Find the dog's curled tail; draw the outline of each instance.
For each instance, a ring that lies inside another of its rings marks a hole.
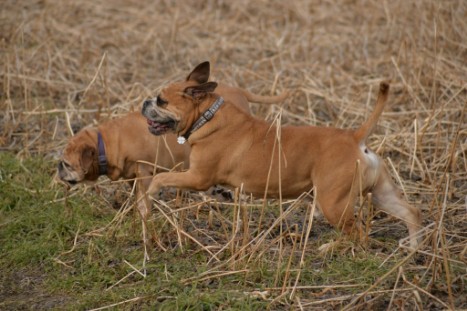
[[[289,96],[289,92],[284,90],[281,94],[273,96],[266,96],[254,94],[247,91],[243,89],[240,89],[249,102],[253,103],[266,104],[273,104],[282,102]]]
[[[360,142],[365,141],[374,129],[378,120],[384,109],[385,104],[387,100],[389,91],[389,82],[381,82],[380,84],[378,97],[376,106],[374,110],[366,122],[365,122],[355,131],[354,136],[356,140]]]

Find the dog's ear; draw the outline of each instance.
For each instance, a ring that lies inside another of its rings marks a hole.
[[[189,96],[193,98],[198,100],[203,98],[209,93],[215,92],[214,91],[218,84],[215,82],[207,82],[202,84],[185,88],[184,93]]]
[[[198,83],[199,84],[203,84],[207,82],[209,78],[210,72],[210,63],[207,61],[196,66],[191,73],[187,76],[186,81],[194,81]]]
[[[89,145],[85,145],[87,146],[84,146],[81,152],[81,164],[82,168],[85,173],[89,172],[96,158],[96,153],[97,151],[95,147]]]

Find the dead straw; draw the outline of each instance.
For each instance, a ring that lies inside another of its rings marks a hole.
[[[139,110],[143,99],[155,95],[162,86],[183,76],[200,61],[209,60],[213,63],[212,79],[267,95],[287,88],[292,94],[282,108],[251,105],[256,116],[285,125],[310,125],[355,128],[367,117],[371,108],[373,89],[382,79],[391,79],[391,94],[386,108],[367,144],[385,160],[408,201],[422,211],[425,229],[421,234],[426,243],[413,253],[405,239],[395,248],[387,239],[397,240],[406,236],[398,219],[375,217],[366,208],[364,253],[381,256],[381,266],[391,265],[387,273],[372,284],[351,284],[365,289],[354,296],[337,284],[324,300],[309,294],[303,279],[304,261],[323,267],[328,257],[319,257],[319,247],[332,244],[332,256],[340,256],[337,244],[329,235],[333,232],[321,221],[314,219],[314,203],[302,214],[302,209],[311,195],[305,194],[294,201],[238,200],[234,204],[214,202],[196,193],[188,193],[177,200],[156,203],[147,226],[160,225],[167,233],[154,239],[162,251],[168,251],[167,240],[176,242],[189,255],[199,251],[208,254],[206,269],[212,273],[192,276],[193,280],[213,276],[220,278],[242,270],[247,281],[259,262],[273,270],[277,285],[268,298],[284,307],[332,309],[351,301],[348,308],[365,309],[358,298],[367,298],[376,303],[388,296],[392,307],[400,297],[408,310],[414,302],[418,308],[465,308],[460,289],[463,285],[456,271],[465,271],[465,211],[467,192],[467,138],[465,113],[467,98],[465,33],[467,29],[465,0],[428,1],[402,0],[380,2],[359,1],[343,6],[321,1],[294,0],[285,2],[233,1],[224,3],[189,1],[184,6],[166,2],[155,5],[149,1],[115,3],[90,1],[32,1],[26,7],[9,0],[2,2],[0,36],[0,152],[12,152],[20,159],[39,155],[54,163],[75,129]],[[110,235],[130,219],[135,190],[129,190],[125,201],[107,226],[88,232],[77,231],[67,250],[73,253],[80,245],[96,238]],[[112,190],[124,188],[123,183],[98,182],[105,200],[113,202]],[[56,197],[53,202],[67,202],[76,196],[85,194],[88,188],[71,189],[66,199]],[[116,307],[143,299],[137,297],[99,309]],[[64,267],[74,265],[59,256],[56,261]],[[297,223],[302,228],[300,239],[294,235]],[[279,136],[274,153],[281,154]],[[387,285],[383,280],[396,279],[396,284]],[[408,270],[419,279],[410,280]],[[193,243],[195,250],[184,247]],[[285,273],[278,272],[285,263]]]

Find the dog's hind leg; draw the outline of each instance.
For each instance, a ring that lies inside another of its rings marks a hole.
[[[373,193],[373,203],[378,207],[390,214],[402,220],[406,223],[409,232],[410,246],[414,249],[418,244],[417,232],[421,229],[421,214],[420,210],[404,201],[401,197],[400,191],[395,185],[385,167],[383,166],[379,177],[372,191]]]

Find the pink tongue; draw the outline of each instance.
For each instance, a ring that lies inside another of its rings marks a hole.
[[[169,126],[166,124],[161,124],[157,122],[153,121],[149,119],[147,119],[147,124],[151,127],[157,130],[161,130],[165,131],[168,130]]]

